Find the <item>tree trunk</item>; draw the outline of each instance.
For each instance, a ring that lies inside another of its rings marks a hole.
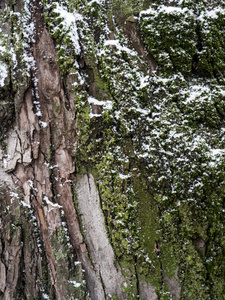
[[[225,4],[202,0],[195,3],[183,0],[178,2],[121,0],[1,0],[0,8],[0,227],[0,299],[141,299],[145,300],[164,299],[222,299],[225,293],[224,276],[225,233],[224,220],[225,158],[224,143],[225,89],[224,84],[225,62],[224,46]]]

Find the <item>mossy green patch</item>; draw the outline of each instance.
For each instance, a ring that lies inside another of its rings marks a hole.
[[[96,30],[105,26],[95,26],[96,14],[92,11],[92,18],[87,29],[89,42],[85,40],[87,48],[91,55],[86,54],[86,67],[89,77],[86,91],[82,90],[82,84],[75,89],[79,130],[77,160],[77,173],[93,172],[99,192],[109,238],[114,250],[117,263],[121,264],[124,275],[128,278],[133,272],[132,286],[125,288],[131,299],[137,291],[138,276],[156,288],[157,295],[163,299],[171,299],[172,296],[166,283],[165,276],[172,280],[178,271],[177,283],[181,288],[181,299],[193,299],[195,294],[200,299],[210,299],[214,293],[219,296],[223,291],[222,287],[224,267],[222,260],[224,249],[223,213],[224,175],[224,90],[219,78],[209,78],[219,73],[198,70],[204,60],[198,53],[202,51],[209,66],[214,67],[210,60],[199,47],[199,16],[205,9],[202,1],[198,1],[199,13],[198,18],[190,1],[183,1],[180,7],[155,6],[141,15],[140,26],[149,52],[157,58],[160,68],[149,77],[146,70],[141,69],[138,56],[134,51],[129,51],[126,39],[121,32],[115,34],[116,41],[109,41],[108,36],[97,38]],[[101,102],[103,93],[107,94],[112,103],[111,108],[103,111],[99,117],[90,114],[91,108],[88,99],[89,95]],[[160,256],[153,251],[156,240],[160,249]],[[91,9],[95,10],[97,5],[93,5]],[[115,6],[120,4],[116,2],[111,3]],[[100,11],[105,9],[99,6]]]
[[[146,16],[144,12],[141,16],[141,26],[145,42],[149,51],[157,61],[159,65],[165,72],[172,73],[178,71],[186,75],[190,74],[192,69],[192,58],[196,51],[195,45],[196,35],[195,29],[196,25],[195,17],[193,12],[187,9],[182,9],[178,7],[175,7],[170,10],[165,6],[161,5],[155,9],[153,8],[146,11]]]

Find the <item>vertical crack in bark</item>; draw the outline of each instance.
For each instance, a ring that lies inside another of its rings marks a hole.
[[[42,235],[43,240],[45,247],[45,251],[49,264],[50,273],[51,277],[51,280],[56,292],[57,298],[58,299],[64,299],[64,298],[58,284],[57,276],[54,258],[50,242],[49,240],[48,227],[45,216],[43,210],[43,208],[37,200],[35,200],[34,199],[33,204],[38,215],[38,217],[40,224]]]
[[[99,265],[98,267],[99,271],[99,275],[103,290],[104,295],[104,299],[108,299],[105,289],[105,287],[101,272],[101,269]]]
[[[160,291],[159,300],[161,298],[162,288],[163,290],[164,277],[163,270],[162,261],[160,257],[160,254],[158,255],[157,256],[159,260],[160,266],[161,283],[160,287]]]

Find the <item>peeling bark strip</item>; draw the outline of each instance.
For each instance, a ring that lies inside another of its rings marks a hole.
[[[122,275],[120,268],[116,268],[114,264],[115,259],[112,247],[109,242],[105,227],[104,217],[100,206],[100,202],[98,192],[96,188],[93,176],[89,174],[77,178],[76,188],[75,190],[77,199],[78,211],[81,216],[81,220],[87,243],[94,269],[102,280],[105,294],[108,295],[117,295],[118,299],[126,299],[126,295],[122,293],[121,287],[125,284],[125,280]],[[104,295],[100,295],[95,299],[104,299]]]

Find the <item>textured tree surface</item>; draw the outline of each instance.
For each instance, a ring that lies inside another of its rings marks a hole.
[[[144,300],[165,299],[224,299],[225,291],[225,135],[224,119],[225,115],[225,1],[181,0],[177,1],[117,0],[0,0],[0,237],[0,299],[91,299],[95,300],[114,299],[140,299]]]

